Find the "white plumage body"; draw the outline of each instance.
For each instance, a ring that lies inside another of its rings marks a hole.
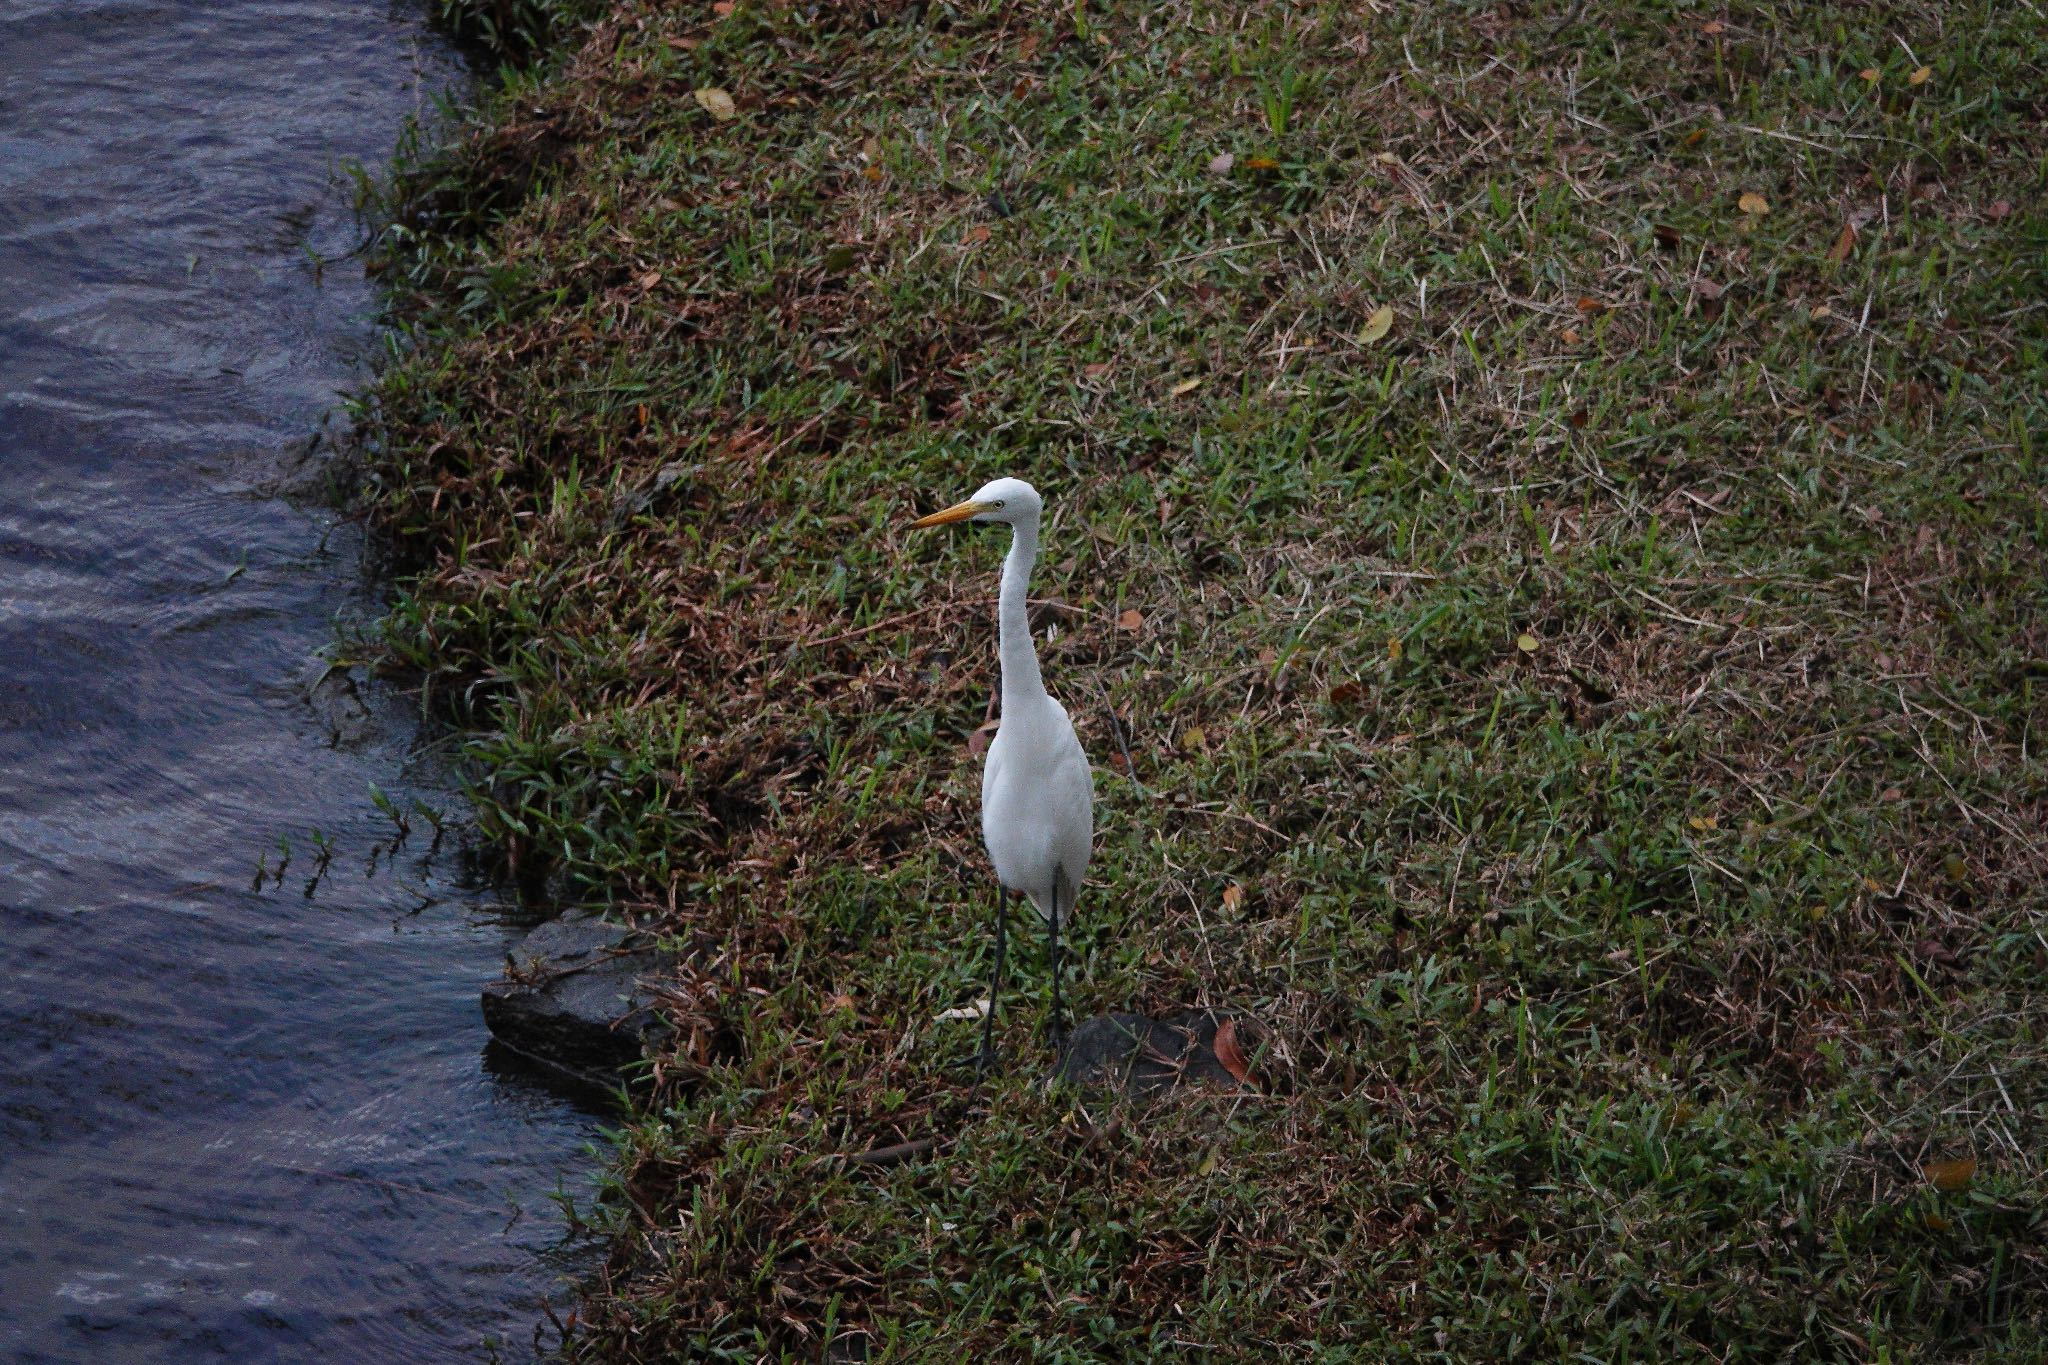
[[[1056,903],[1062,923],[1070,914],[1090,856],[1092,840],[1092,777],[1090,765],[1063,706],[1042,693],[1014,714],[1006,710],[987,755],[982,787],[984,839],[999,881],[1005,888],[1027,896],[1041,916],[1051,921]]]

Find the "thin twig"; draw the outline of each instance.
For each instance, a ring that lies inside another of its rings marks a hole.
[[[815,648],[856,638],[941,611],[993,606],[1000,600],[995,597],[978,598],[937,602],[860,627],[821,638],[790,636],[777,640],[775,644]],[[1106,622],[1107,617],[1056,599],[1027,598],[1028,606],[1052,608],[1081,617],[1095,616]]]
[[[934,1150],[942,1142],[938,1136],[932,1136],[860,1152],[831,1154],[819,1159],[822,1164],[836,1161],[851,1165],[888,1166],[904,1162]]]
[[[1149,791],[1136,775],[1134,761],[1121,724],[1104,684],[1098,678],[1097,683],[1111,732],[1122,755],[1127,777],[1141,793],[1149,795]]]

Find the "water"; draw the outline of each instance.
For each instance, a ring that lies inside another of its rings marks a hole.
[[[355,528],[277,488],[320,481],[297,454],[377,344],[370,291],[347,252],[357,237],[337,163],[387,158],[403,120],[461,72],[413,11],[364,0],[149,3],[145,0],[0,0],[0,1355],[9,1361],[427,1359],[530,1356],[541,1301],[580,1260],[548,1193],[585,1182],[591,1121],[518,1077],[491,1074],[476,997],[513,936],[421,818],[399,849],[369,790],[455,809],[401,697],[331,679],[307,697],[339,619],[374,615]],[[274,870],[290,844],[284,877],[251,889],[261,860]],[[333,858],[314,886],[316,830]]]

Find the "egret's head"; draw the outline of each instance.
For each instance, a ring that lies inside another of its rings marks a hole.
[[[977,522],[1015,525],[1038,522],[1042,507],[1040,496],[1030,484],[1016,478],[1001,478],[986,484],[972,498],[912,522],[912,528],[926,528],[970,520]]]

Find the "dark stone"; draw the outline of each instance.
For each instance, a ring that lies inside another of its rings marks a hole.
[[[512,950],[506,979],[485,985],[481,999],[486,1023],[498,1042],[528,1058],[590,1083],[611,1084],[668,1030],[652,1007],[657,997],[641,983],[667,963],[646,935],[592,916],[566,916],[538,926]]]
[[[320,723],[328,732],[330,741],[335,747],[347,749],[358,747],[377,733],[376,720],[348,670],[317,660],[309,664],[303,686],[305,700]]]
[[[1214,1037],[1221,1021],[1209,1011],[1187,1011],[1159,1021],[1134,1013],[1114,1013],[1083,1020],[1071,1032],[1055,1075],[1060,1081],[1095,1089],[1117,1090],[1136,1097],[1191,1083],[1212,1084],[1234,1089],[1241,1085],[1214,1055]]]

